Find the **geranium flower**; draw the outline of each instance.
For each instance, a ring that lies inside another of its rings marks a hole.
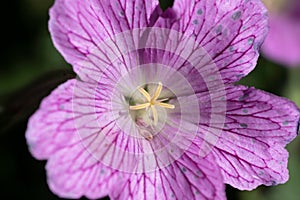
[[[274,61],[286,66],[291,67],[296,67],[300,65],[300,8],[300,2],[297,0],[280,0],[274,1],[268,0],[264,0],[265,3],[269,11],[270,19],[270,30],[268,35],[262,47],[263,53],[266,57]]]
[[[158,1],[126,0],[107,1],[91,0],[57,0],[50,11],[50,31],[54,44],[78,75],[78,79],[70,80],[60,86],[44,99],[39,109],[30,119],[26,135],[27,141],[31,152],[36,159],[48,159],[46,166],[49,188],[60,197],[77,198],[84,196],[94,199],[108,195],[112,199],[226,199],[224,182],[237,188],[250,190],[262,184],[273,185],[286,182],[288,178],[287,162],[288,156],[285,145],[295,138],[299,119],[299,111],[295,104],[286,99],[252,88],[232,84],[250,72],[255,66],[258,56],[259,47],[266,35],[267,23],[264,6],[259,0],[247,1],[219,1],[205,0],[197,1],[181,0],[175,1],[173,7],[163,12],[158,5]]]

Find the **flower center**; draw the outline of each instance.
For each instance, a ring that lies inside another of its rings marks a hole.
[[[153,95],[151,97],[151,94],[142,87],[138,89],[139,93],[142,94],[142,99],[135,99],[139,102],[145,102],[134,105],[129,106],[129,109],[132,111],[140,111],[138,110],[146,111],[142,113],[146,113],[146,114],[150,112],[152,114],[153,120],[149,120],[153,123],[149,124],[152,125],[156,126],[158,122],[159,118],[159,113],[158,115],[157,107],[167,108],[170,109],[174,109],[175,107],[174,105],[167,103],[164,102],[169,100],[170,99],[166,98],[161,99],[160,97],[163,87],[162,83],[160,82],[159,82]]]

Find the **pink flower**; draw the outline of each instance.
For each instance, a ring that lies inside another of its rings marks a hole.
[[[265,37],[267,21],[264,8],[260,0],[246,1],[216,1],[206,0],[196,1],[182,0],[175,1],[174,6],[162,13],[157,1],[127,0],[106,1],[92,0],[57,0],[50,12],[50,30],[54,44],[64,57],[73,67],[79,78],[68,81],[60,86],[44,99],[39,109],[30,119],[26,134],[26,138],[31,152],[36,159],[48,159],[46,167],[50,189],[60,197],[77,198],[84,196],[94,199],[108,196],[113,199],[226,199],[224,182],[240,189],[252,190],[259,185],[273,185],[286,182],[288,178],[287,162],[288,154],[284,147],[297,136],[299,117],[299,109],[291,101],[256,89],[232,84],[249,73],[256,65],[259,47]]]
[[[270,21],[270,30],[268,35],[262,47],[263,53],[266,57],[274,61],[286,66],[291,67],[296,67],[300,65],[300,9],[300,3],[298,0],[278,1],[265,0],[266,4],[269,9]]]

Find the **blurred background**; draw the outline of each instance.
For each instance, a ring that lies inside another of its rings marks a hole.
[[[29,154],[25,139],[25,132],[28,118],[38,107],[41,100],[60,84],[75,76],[71,68],[53,46],[48,30],[48,10],[55,0],[12,0],[5,2],[1,13],[2,25],[2,40],[0,76],[0,190],[0,199],[37,199],[50,200],[60,199],[50,192],[46,182],[45,161],[37,161]],[[289,68],[273,63],[265,58],[261,57],[255,70],[240,82],[241,84],[253,86],[293,100],[300,106],[300,68]],[[287,184],[271,187],[262,186],[251,192],[237,190],[228,186],[227,195],[229,200],[254,200],[295,200],[300,198],[300,139],[298,138],[287,146],[290,153],[289,163],[290,179]]]

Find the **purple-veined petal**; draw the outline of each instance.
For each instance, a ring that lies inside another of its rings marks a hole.
[[[74,79],[68,81],[60,86],[56,89],[47,97],[43,101],[40,106],[39,110],[30,118],[27,129],[26,133],[26,137],[31,153],[38,159],[45,159],[49,158],[52,154],[72,141],[74,137],[76,128],[73,122],[72,101],[73,91],[76,80]]]
[[[297,127],[300,115],[299,110],[295,104],[288,100],[253,88],[249,88],[242,86],[227,87],[227,110],[225,127],[219,138],[214,150],[214,154],[219,165],[221,167],[225,182],[239,189],[243,189],[250,190],[262,184],[267,185],[274,185],[286,182],[288,179],[287,163],[288,159],[288,153],[285,149],[285,145],[292,141],[296,136],[298,131]]]
[[[220,0],[216,1],[204,0],[179,0],[174,3],[172,10],[172,17],[166,18],[160,18],[154,26],[165,28],[169,28],[184,33],[186,36],[195,38],[195,43],[206,50],[214,62],[218,67],[225,83],[234,82],[248,74],[255,66],[257,61],[259,48],[265,37],[267,32],[267,20],[266,11],[260,0],[244,1],[240,0],[236,1]]]
[[[26,138],[32,154],[38,159],[48,159],[47,168],[49,186],[53,192],[61,197],[70,198],[78,198],[82,196],[86,196],[93,199],[107,196],[114,184],[121,180],[117,173],[117,171],[103,165],[93,155],[84,145],[84,141],[90,139],[81,137],[80,130],[88,131],[90,138],[97,135],[101,129],[101,127],[111,123],[111,119],[102,111],[106,109],[102,106],[95,107],[93,99],[96,97],[98,104],[101,100],[105,106],[105,99],[99,98],[104,91],[100,94],[95,93],[96,86],[73,79],[61,85],[47,97],[43,101],[38,111],[31,117],[26,134]],[[104,123],[97,124],[97,115],[99,120],[105,118]],[[99,113],[89,112],[95,108]],[[105,114],[99,115],[101,111]]]
[[[105,40],[118,33],[136,28],[147,27],[149,24],[150,16],[156,5],[158,5],[158,1],[134,0],[101,1],[99,0],[88,0],[84,1],[78,0],[56,0],[54,5],[50,11],[50,17],[49,26],[54,44],[68,62],[72,64],[76,63],[78,60],[82,61],[96,49],[100,51],[102,47],[98,46],[101,41]]]
[[[195,155],[189,153],[181,155],[182,157],[170,165],[165,168],[148,173],[132,174],[127,182],[126,181],[120,189],[113,192],[110,196],[113,199],[125,200],[136,199],[144,200],[151,199],[167,200],[170,199],[213,199],[217,200],[226,199],[225,193],[225,189],[220,171],[212,155],[207,156],[204,158],[200,158],[199,155]]]
[[[61,197],[66,198],[79,198],[83,196],[93,199],[101,198],[106,196],[116,187],[120,184],[124,177],[124,174],[118,173],[118,171],[110,168],[104,165],[93,157],[85,147],[80,142],[64,147],[66,148],[61,149],[53,155],[49,159],[46,166],[48,182],[50,189],[56,194]]]

